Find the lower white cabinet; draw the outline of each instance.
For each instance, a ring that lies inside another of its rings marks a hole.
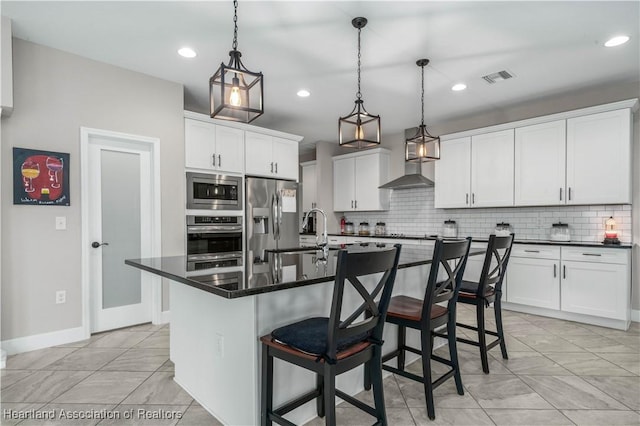
[[[507,271],[508,269],[509,284],[507,300],[508,302],[551,309],[560,309],[560,282],[558,276],[559,260],[514,257],[512,256],[509,261]]]
[[[316,236],[314,235],[300,235],[299,240],[300,246],[303,247],[311,247],[316,246]]]

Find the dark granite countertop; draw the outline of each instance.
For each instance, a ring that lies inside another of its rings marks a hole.
[[[327,259],[322,260],[322,251],[308,248],[299,251],[273,252],[268,253],[267,261],[246,266],[244,271],[228,272],[230,268],[209,270],[201,278],[202,272],[186,270],[187,261],[186,256],[180,256],[124,260],[126,264],[187,285],[230,299],[299,287],[334,280],[337,256],[339,247],[331,247]],[[403,244],[398,268],[405,268],[422,265],[430,264],[433,253],[432,248],[418,245]],[[391,245],[369,244],[352,244],[344,247],[350,251],[369,251],[388,250]],[[474,250],[471,255],[483,255],[485,250]],[[221,281],[217,280],[220,276],[226,279]]]
[[[574,241],[565,242],[545,240],[537,240],[517,239],[513,243],[518,244],[547,245],[554,246],[591,247],[622,249],[631,249],[634,245],[630,243],[623,243],[615,245],[610,244],[606,245],[600,242]],[[377,235],[361,236],[357,234],[349,234],[329,233],[329,236],[355,237],[362,238],[389,239],[422,240],[431,241],[435,241],[438,237],[424,235],[420,236],[414,235]],[[479,238],[473,237],[473,242],[488,242],[488,238],[483,237]]]

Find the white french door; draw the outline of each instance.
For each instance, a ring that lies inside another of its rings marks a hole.
[[[83,240],[86,257],[88,286],[84,289],[89,293],[88,302],[90,333],[98,332],[152,321],[152,279],[150,275],[124,263],[125,259],[154,257],[154,198],[154,145],[109,133],[89,132],[83,139],[85,154],[83,158],[83,194],[85,230]]]

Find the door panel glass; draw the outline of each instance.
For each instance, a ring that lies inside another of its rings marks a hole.
[[[130,258],[137,258],[141,257],[140,157],[138,154],[101,150],[101,190],[102,234],[103,242],[108,244],[101,247],[102,253],[102,291],[103,309],[141,303],[141,270],[125,265],[124,260]]]

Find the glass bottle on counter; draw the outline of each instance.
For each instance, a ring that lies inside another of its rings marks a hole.
[[[370,231],[369,224],[368,222],[361,222],[360,221],[358,234],[361,236],[368,236],[370,235]]]

